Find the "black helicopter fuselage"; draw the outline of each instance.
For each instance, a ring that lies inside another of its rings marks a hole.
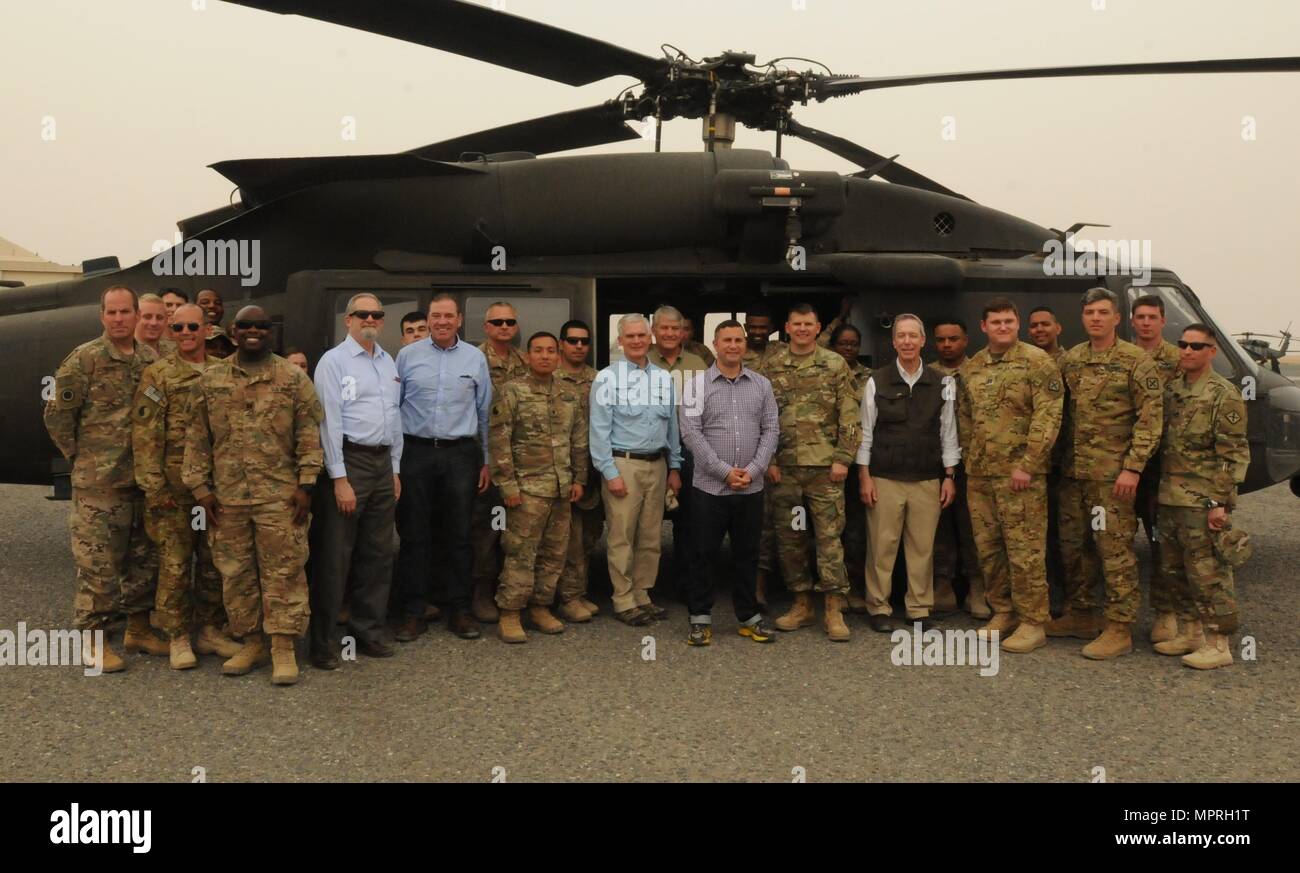
[[[1075,314],[1080,291],[1100,283],[1130,297],[1149,290],[1122,276],[1051,276],[1043,269],[1043,248],[1059,236],[1049,229],[964,199],[837,173],[795,171],[767,152],[737,149],[698,153],[652,153],[543,158],[503,155],[452,163],[404,160],[393,177],[360,179],[298,162],[232,162],[216,167],[240,183],[242,203],[179,221],[183,241],[136,266],[68,281],[0,292],[0,433],[0,481],[50,482],[57,455],[42,426],[41,412],[54,370],[71,349],[99,334],[98,301],[103,288],[122,283],[140,293],[176,286],[194,297],[201,288],[216,288],[225,300],[227,321],[244,302],[257,301],[277,322],[277,346],[297,346],[313,360],[337,341],[342,300],[359,290],[379,290],[387,307],[422,308],[437,290],[449,290],[480,306],[497,297],[538,301],[536,324],[522,311],[523,330],[556,329],[565,317],[583,318],[595,327],[598,365],[608,359],[608,316],[671,302],[702,325],[710,313],[742,313],[757,302],[777,308],[796,298],[813,299],[828,321],[844,295],[854,295],[854,323],[864,325],[865,357],[874,364],[892,357],[886,335],[893,315],[909,310],[926,318],[959,314],[974,330],[982,301],[1002,293],[1021,304],[1022,320],[1032,305],[1051,304],[1066,326],[1063,342],[1083,339]],[[1221,330],[1221,371],[1250,388],[1252,462],[1246,490],[1291,478],[1300,470],[1300,388],[1249,361]],[[1150,283],[1184,312],[1209,320],[1198,300],[1170,271],[1156,269]],[[467,317],[469,338],[478,327]]]

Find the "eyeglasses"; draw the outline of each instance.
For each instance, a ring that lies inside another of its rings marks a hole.
[[[1176,342],[1179,349],[1191,349],[1198,352],[1214,346],[1214,343],[1204,342],[1195,342],[1180,340]]]
[[[496,327],[513,326],[517,325],[517,319],[511,318],[500,318],[496,319],[489,319],[485,322]]]
[[[362,320],[371,319],[377,321],[385,319],[385,312],[382,310],[373,311],[367,310],[357,310],[348,314],[351,316]]]
[[[190,322],[186,323],[171,323],[170,328],[173,332],[180,333],[186,330],[196,333],[200,331],[203,326],[197,323]]]
[[[565,337],[563,341],[567,344],[572,345],[577,345],[588,346],[592,343],[589,337]]]
[[[272,330],[273,324],[270,320],[235,320],[234,325],[237,329],[244,330],[254,329],[264,331]]]

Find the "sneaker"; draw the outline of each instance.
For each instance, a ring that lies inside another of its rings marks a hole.
[[[761,620],[752,624],[742,624],[738,630],[738,634],[759,643],[767,643],[773,641],[777,632]]]
[[[687,639],[687,644],[691,646],[707,646],[711,644],[712,638],[712,628],[710,624],[702,624],[692,623],[690,626],[690,632]]]

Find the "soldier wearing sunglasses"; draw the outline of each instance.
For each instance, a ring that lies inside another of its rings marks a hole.
[[[566,621],[584,622],[599,613],[599,607],[587,597],[589,577],[589,556],[599,540],[604,522],[604,513],[601,508],[599,487],[588,487],[580,500],[573,504],[569,539],[565,565],[559,580],[557,595],[559,613]],[[588,417],[591,386],[596,376],[596,370],[588,363],[592,342],[589,325],[579,320],[565,322],[560,331],[560,365],[555,372],[555,378],[581,396],[583,418]],[[587,460],[588,470],[587,483],[599,483],[588,452]]]

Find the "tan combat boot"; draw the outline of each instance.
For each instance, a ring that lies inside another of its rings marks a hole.
[[[271,657],[273,669],[271,682],[275,685],[295,685],[299,678],[299,670],[296,663],[295,646],[295,639],[292,635],[284,634],[272,634],[271,639]]]
[[[931,612],[932,616],[939,617],[956,612],[958,607],[956,595],[950,579],[936,579],[934,583],[934,602]]]
[[[95,641],[97,634],[92,631],[89,636],[89,641],[83,649],[82,657],[84,666],[93,669],[97,669],[103,673],[123,672],[126,668],[126,662],[121,658],[108,646],[105,634],[101,631],[98,635],[101,640],[101,645],[97,646]]]
[[[843,600],[839,594],[827,593],[824,599],[824,629],[829,639],[833,641],[846,641],[850,639],[850,631],[844,620],[842,612]]]
[[[775,626],[781,631],[792,631],[814,624],[816,620],[816,616],[810,592],[796,592],[794,602],[789,611],[775,620]]]
[[[270,658],[270,652],[264,635],[258,631],[245,637],[239,651],[222,665],[222,674],[233,676],[246,674],[252,670],[269,662]]]
[[[581,604],[583,608],[587,610],[593,617],[601,613],[599,606],[585,596],[585,595],[576,599]]]
[[[1014,633],[1002,640],[1001,647],[1003,651],[1020,654],[1028,653],[1047,645],[1047,638],[1042,623],[1022,621]]]
[[[196,667],[198,663],[195,655],[191,648],[190,638],[187,633],[170,639],[169,652],[169,659],[171,670],[183,670]]]
[[[520,621],[520,610],[514,609],[502,609],[500,613],[497,628],[497,634],[503,642],[514,644],[527,642],[527,636]]]
[[[592,615],[582,604],[580,600],[575,598],[575,599],[564,601],[559,605],[558,610],[563,620],[575,623],[581,623],[591,621]]]
[[[1091,612],[1075,612],[1067,610],[1060,618],[1053,619],[1045,625],[1045,634],[1050,637],[1070,637],[1089,640],[1095,639],[1102,630],[1100,618]]]
[[[979,637],[985,638],[990,637],[993,632],[997,632],[1000,640],[1006,638],[1018,628],[1020,622],[1016,612],[1000,612],[993,614],[992,618],[983,626],[978,629],[977,633]]]
[[[201,627],[194,641],[193,650],[200,655],[216,655],[226,658],[232,657],[238,653],[241,648],[241,644],[228,636],[220,629],[211,624]]]
[[[537,605],[530,605],[527,611],[529,622],[538,630],[547,634],[558,634],[564,631],[565,625],[553,615],[547,606]]]
[[[475,582],[471,604],[471,611],[475,619],[482,623],[493,623],[499,621],[499,611],[494,601],[494,586],[490,580],[485,582]]]
[[[127,653],[138,652],[154,655],[170,655],[170,644],[154,634],[149,621],[149,614],[145,612],[139,612],[129,616],[124,638],[124,648]]]
[[[1105,629],[1099,637],[1082,648],[1081,654],[1089,659],[1098,660],[1112,659],[1130,653],[1132,649],[1131,629],[1129,623],[1107,620]]]
[[[1179,633],[1171,639],[1157,643],[1153,648],[1159,654],[1170,656],[1184,655],[1196,652],[1205,645],[1206,640],[1202,624],[1199,620],[1188,620],[1183,622]]]
[[[970,586],[967,597],[966,607],[967,611],[972,618],[983,620],[988,620],[994,615],[986,597],[982,576],[970,579]]]
[[[853,614],[866,614],[869,612],[867,602],[864,597],[850,590],[847,596],[847,607],[849,612]]]
[[[1205,644],[1195,652],[1183,656],[1181,660],[1187,666],[1197,669],[1206,670],[1229,666],[1233,664],[1233,659],[1228,636],[1212,628],[1205,628]]]
[[[1150,641],[1155,644],[1172,640],[1179,635],[1178,620],[1176,613],[1172,612],[1163,612],[1158,614],[1152,626],[1150,634]]]

